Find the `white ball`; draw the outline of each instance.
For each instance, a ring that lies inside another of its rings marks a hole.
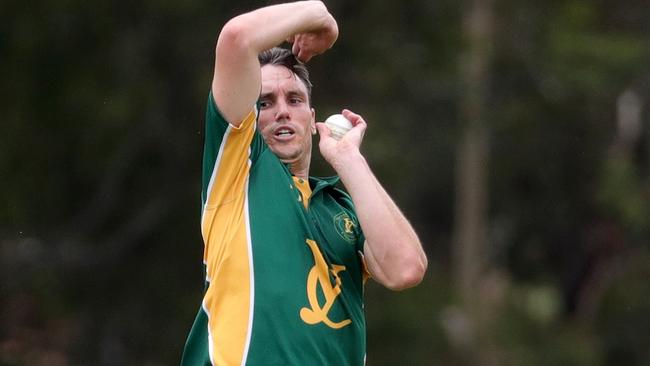
[[[349,131],[353,127],[351,122],[341,114],[334,114],[326,119],[325,123],[331,131],[331,135],[334,139],[339,140],[343,137],[343,135]]]

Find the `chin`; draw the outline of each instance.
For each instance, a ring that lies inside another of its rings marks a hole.
[[[280,161],[286,164],[293,164],[299,161],[300,160],[298,156],[285,156],[277,155]]]
[[[300,153],[296,151],[282,151],[282,149],[275,149],[271,148],[271,151],[284,163],[293,163],[299,160],[300,156]]]

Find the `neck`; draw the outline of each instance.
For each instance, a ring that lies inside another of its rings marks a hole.
[[[289,158],[290,157],[281,158],[280,156],[280,161],[284,164],[288,165],[289,170],[293,176],[304,179],[308,179],[312,153],[311,148],[311,143],[309,146],[294,156]]]
[[[293,175],[299,178],[306,179],[304,180],[308,179],[309,173],[309,164],[302,164],[299,162],[289,163],[289,169],[292,174]]]
[[[283,162],[288,163],[291,174],[299,178],[308,179],[311,158],[311,154],[310,152],[295,160],[291,161],[285,161]]]

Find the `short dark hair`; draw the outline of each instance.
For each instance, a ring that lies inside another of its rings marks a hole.
[[[259,61],[261,66],[268,65],[275,65],[284,66],[297,76],[302,81],[306,87],[309,99],[311,102],[311,94],[312,84],[309,78],[309,72],[305,64],[298,60],[289,49],[279,47],[275,47],[268,50],[261,52],[258,56]]]

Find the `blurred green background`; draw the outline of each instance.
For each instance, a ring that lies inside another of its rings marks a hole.
[[[318,120],[347,107],[362,114],[369,123],[363,150],[375,172],[419,232],[430,261],[427,277],[419,287],[395,294],[371,282],[366,287],[369,365],[650,365],[650,2],[639,0],[352,1],[325,1],[339,22],[340,38],[334,49],[310,62]],[[4,1],[0,15],[1,124],[0,143],[0,365],[176,365],[201,297],[200,178],[204,110],[212,73],[214,42],[223,23],[235,15],[269,3],[264,1],[146,0],[129,1]],[[326,176],[333,172],[317,156],[312,173]]]

